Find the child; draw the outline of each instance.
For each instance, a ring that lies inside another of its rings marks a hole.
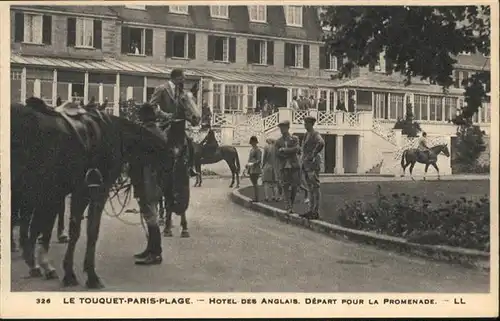
[[[246,167],[252,183],[254,191],[254,195],[253,202],[259,202],[258,189],[258,180],[261,173],[261,167],[262,153],[260,149],[257,145],[258,144],[258,140],[256,136],[251,136],[249,143],[252,147],[249,154],[249,158]]]

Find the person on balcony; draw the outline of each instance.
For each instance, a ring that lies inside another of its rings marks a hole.
[[[291,103],[291,106],[290,106],[294,111],[298,111],[299,109],[299,105],[297,100],[297,96],[293,96]]]
[[[288,213],[292,213],[295,200],[298,188],[301,185],[299,156],[300,150],[300,142],[298,137],[290,134],[290,122],[286,120],[278,124],[282,135],[276,142],[276,148],[278,153],[280,174],[284,196],[286,201],[287,211]]]
[[[302,168],[307,185],[307,188],[309,192],[309,211],[300,216],[309,219],[319,219],[320,194],[320,183],[319,176],[321,159],[320,157],[320,153],[323,149],[325,144],[323,139],[319,133],[313,128],[316,121],[314,117],[309,116],[304,118],[304,125],[306,132],[303,142],[302,151]]]

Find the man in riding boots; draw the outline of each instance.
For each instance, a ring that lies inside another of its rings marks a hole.
[[[170,79],[163,85],[157,87],[152,95],[150,102],[153,106],[159,106],[160,109],[157,112],[157,116],[168,123],[176,114],[180,96],[184,89],[184,84],[185,76],[182,69],[173,69],[170,75]],[[194,150],[193,141],[190,135],[190,130],[186,131],[188,149],[189,149],[188,157],[189,171],[190,176],[194,177],[199,174],[195,171],[194,156]],[[166,90],[171,101],[164,101],[162,92]]]
[[[430,156],[430,148],[428,147],[427,140],[427,136],[426,132],[423,132],[421,137],[419,138],[418,145],[418,151],[422,154],[420,155],[425,155],[428,159]]]
[[[160,228],[158,222],[158,214],[157,209],[162,193],[160,185],[161,173],[151,164],[154,164],[146,159],[142,161],[131,162],[129,174],[134,190],[134,195],[138,200],[140,211],[146,223],[148,234],[147,246],[144,251],[134,256],[138,265],[149,265],[160,264],[162,261],[162,249]],[[160,136],[165,137],[164,133],[159,129],[156,123],[156,115],[154,107],[149,105],[143,105],[139,111],[139,118],[144,127]]]
[[[299,138],[289,133],[290,122],[286,120],[278,124],[282,135],[275,143],[275,147],[277,151],[280,174],[280,177],[287,206],[287,212],[292,214],[298,187],[301,185],[300,168],[300,164],[298,156],[300,152],[300,145]]]
[[[309,211],[301,216],[308,219],[319,219],[320,193],[320,185],[319,176],[321,159],[319,154],[323,149],[325,144],[323,139],[319,133],[313,127],[316,121],[314,117],[309,116],[304,118],[304,124],[306,132],[303,142],[302,151],[302,167],[307,185],[307,187],[310,193]]]

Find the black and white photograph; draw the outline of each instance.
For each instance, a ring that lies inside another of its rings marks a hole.
[[[34,295],[30,307],[54,309],[77,298],[73,308],[90,309],[98,305],[82,298],[119,297],[121,292],[146,304],[146,294],[177,293],[161,302],[196,310],[228,304],[285,312],[289,309],[327,313],[356,313],[356,309],[441,309],[451,315],[470,309],[475,316],[498,315],[498,82],[498,2],[401,3],[255,2],[254,6],[241,2],[103,2],[13,1],[1,3],[2,57],[1,63],[2,135],[2,291],[9,295]],[[22,316],[31,308],[4,303],[5,316]],[[484,295],[484,307],[464,298],[470,294]],[[200,292],[204,298],[187,295]],[[243,300],[232,294],[245,293]]]

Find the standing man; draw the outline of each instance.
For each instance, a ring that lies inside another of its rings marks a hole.
[[[319,219],[320,194],[320,185],[319,176],[321,159],[320,154],[324,147],[324,141],[320,134],[313,128],[316,121],[314,117],[309,116],[304,118],[304,124],[306,132],[303,142],[302,153],[303,160],[302,167],[310,195],[309,196],[309,211],[301,216],[308,219]]]
[[[290,134],[289,130],[290,126],[290,121],[284,121],[278,124],[282,135],[276,142],[276,147],[278,154],[280,175],[282,182],[283,190],[287,206],[287,212],[292,214],[297,191],[301,181],[300,176],[300,165],[298,155],[300,152],[300,142],[298,137]]]
[[[293,96],[291,103],[291,106],[290,106],[294,111],[298,111],[299,109],[299,105],[297,100],[297,96]]]
[[[183,69],[173,69],[170,75],[170,79],[163,85],[158,86],[153,93],[149,103],[155,106],[159,106],[160,110],[158,112],[159,116],[168,121],[176,117],[176,115],[180,97],[184,90],[184,83],[185,77]],[[189,171],[191,177],[195,177],[199,174],[195,171],[194,156],[194,148],[192,139],[188,130],[186,131],[189,153],[188,157]]]
[[[161,234],[158,219],[158,204],[161,198],[162,194],[159,182],[159,172],[147,161],[139,161],[131,162],[129,175],[134,189],[134,194],[138,201],[141,215],[146,223],[148,235],[146,248],[143,252],[134,255],[137,265],[149,265],[160,264],[162,261],[162,251]],[[139,118],[145,127],[160,136],[164,137],[164,133],[157,127],[155,109],[150,105],[143,105],[139,111]]]

